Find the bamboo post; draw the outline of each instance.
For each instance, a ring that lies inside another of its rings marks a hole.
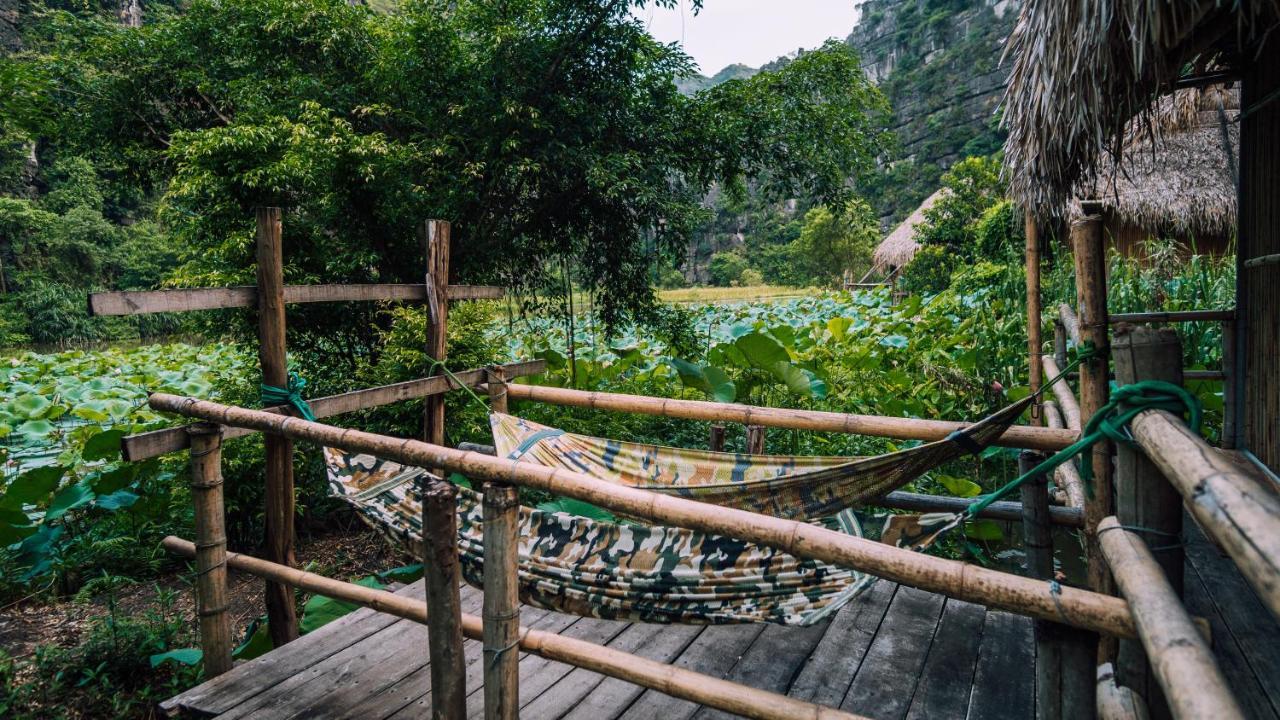
[[[460,593],[461,574],[457,545],[457,488],[448,482],[426,475],[422,506],[423,518],[424,565],[433,720],[460,720],[466,717],[466,691]]]
[[[1122,599],[1069,587],[1050,586],[1044,582],[892,546],[834,531],[799,520],[788,520],[600,481],[583,473],[525,463],[515,463],[492,456],[291,418],[262,411],[156,392],[147,401],[152,409],[234,426],[286,434],[294,438],[357,453],[366,453],[415,467],[444,467],[478,481],[508,483],[588,502],[623,515],[645,518],[655,524],[670,525],[733,537],[870,574],[921,589],[1038,618],[1050,619],[1110,635],[1132,638],[1134,631],[1128,609]],[[528,386],[511,385],[509,391]]]
[[[817,720],[861,720],[860,716],[700,673],[565,635],[522,626],[519,630],[518,642],[521,649],[549,660],[566,663],[676,697],[745,717],[763,720],[790,720],[794,718],[811,718]],[[236,570],[294,585],[302,590],[349,602],[419,623],[426,623],[428,615],[424,603],[386,591],[340,581],[248,556],[233,553],[228,556],[228,566]],[[170,535],[163,540],[163,548],[180,557],[194,557],[193,543]],[[474,639],[483,638],[482,619],[463,613],[462,625],[464,636]]]
[[[197,614],[199,622],[205,679],[213,678],[233,668],[231,623],[227,613],[229,604],[227,583],[225,517],[221,463],[221,429],[215,425],[200,423],[187,428],[190,439],[191,490],[194,508]]]
[[[519,607],[517,570],[519,493],[515,487],[495,482],[485,483],[483,498],[483,545],[484,549],[483,608],[484,713],[486,720],[516,719],[519,713],[518,672]]]
[[[1239,444],[1237,415],[1238,392],[1240,385],[1236,368],[1236,324],[1234,320],[1222,321],[1222,368],[1225,375],[1223,383],[1223,425],[1221,441],[1221,447],[1225,449],[1236,449]]]
[[[1054,349],[1053,356],[1058,367],[1065,367],[1068,361],[1067,354],[1067,337],[1065,328],[1060,319],[1054,318]]]
[[[508,384],[505,370],[500,366],[492,366],[486,369],[487,377],[487,387],[490,400],[490,408],[493,413],[508,414]]]
[[[1061,489],[1066,497],[1066,506],[1083,510],[1087,494],[1083,485],[1083,481],[1073,460],[1059,465],[1054,471],[1055,484]],[[1046,402],[1044,406],[1044,414],[1047,427],[1052,428],[1063,428],[1065,424],[1057,404],[1053,402]]]
[[[767,429],[763,426],[759,425],[749,425],[746,429],[746,453],[751,454],[760,455],[765,453]]]
[[[1129,601],[1140,638],[1175,718],[1212,718],[1227,720],[1243,716],[1204,639],[1188,615],[1160,567],[1138,535],[1125,530],[1116,517],[1107,517],[1099,524],[1098,534],[1100,545],[1120,591]]]
[[[1025,232],[1026,240],[1025,249],[1026,279],[1030,388],[1032,394],[1038,394],[1043,380],[1043,370],[1041,361],[1042,347],[1042,318],[1040,270],[1041,266],[1040,247],[1038,227],[1032,212],[1029,208],[1025,213]],[[1043,424],[1040,409],[1041,404],[1038,400],[1031,408],[1032,424]]]
[[[1148,720],[1149,716],[1143,698],[1129,688],[1120,686],[1116,682],[1113,667],[1109,662],[1098,666],[1097,715],[1099,720]]]
[[[426,353],[430,361],[443,363],[447,357],[447,328],[449,265],[451,228],[450,223],[440,220],[428,220],[422,226],[421,235],[426,257],[425,283],[427,287],[427,304],[429,316],[427,323]],[[445,408],[443,396],[430,396],[425,400],[424,417],[424,440],[434,444],[444,444]],[[432,367],[429,375],[441,374],[438,367]]]
[[[285,307],[283,292],[282,212],[280,208],[257,208],[257,287],[259,334],[259,354],[264,384],[283,388],[288,386]],[[294,551],[294,515],[295,509],[292,440],[281,435],[266,434],[264,438],[266,463],[265,528],[265,556],[271,561],[291,566],[296,563]],[[268,581],[264,589],[269,631],[274,647],[279,647],[298,638],[298,624],[293,589]]]
[[[1080,411],[1082,419],[1092,418],[1107,402],[1109,393],[1109,364],[1105,248],[1101,218],[1092,203],[1086,203],[1086,216],[1073,222],[1071,229],[1077,285],[1077,305],[1079,309],[1079,330],[1082,343],[1091,343],[1097,354],[1080,366]],[[1110,442],[1099,442],[1093,446],[1089,456],[1081,461],[1091,463],[1094,477],[1092,497],[1085,502],[1088,573],[1090,587],[1097,592],[1110,592],[1110,581],[1095,538],[1097,524],[1112,513],[1112,448]]]
[[[1082,430],[1081,411],[1076,397],[1065,378],[1060,378],[1050,386],[1057,403],[1059,410],[1066,428],[1078,433]],[[1054,358],[1046,356],[1042,360],[1045,371],[1053,377],[1057,377],[1061,372],[1060,367]]]
[[[1035,622],[1036,652],[1036,680],[1038,717],[1047,720],[1059,720],[1091,717],[1095,703],[1095,661],[1097,638],[1095,634],[1065,626],[1049,620],[1039,619]],[[1028,576],[1052,582],[1055,577],[1051,521],[1047,490],[1047,478],[1039,475],[1021,486],[1023,540]],[[1043,459],[1039,453],[1025,451],[1019,455],[1019,473],[1026,473]]]
[[[715,422],[710,425],[709,450],[715,452],[723,452],[725,443],[725,434],[726,428],[723,423]]]

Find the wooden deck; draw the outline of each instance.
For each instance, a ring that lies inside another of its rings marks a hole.
[[[1034,649],[1031,620],[881,581],[828,621],[809,628],[756,625],[710,626],[652,625],[582,618],[525,607],[521,623],[725,678],[877,718],[1035,718]],[[242,718],[424,718],[430,716],[430,688],[425,627],[361,609],[289,645],[163,703],[165,711],[198,717]],[[1192,613],[1210,618],[1215,656],[1250,717],[1280,719],[1280,628],[1229,562],[1192,528],[1187,549],[1187,602]],[[639,719],[681,720],[726,717],[722,713],[537,656],[523,655],[519,663],[522,718]],[[470,717],[482,717],[480,644],[466,641]],[[481,592],[464,585],[463,611],[479,614]],[[421,583],[402,589],[400,593],[422,598]]]

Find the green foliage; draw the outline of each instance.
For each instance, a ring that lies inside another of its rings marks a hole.
[[[744,271],[748,269],[747,260],[741,253],[729,251],[717,253],[712,256],[708,269],[713,284],[722,287],[741,285],[741,278]]]
[[[947,248],[959,262],[974,257],[976,246],[977,224],[986,211],[1002,199],[1003,185],[999,177],[1000,167],[998,159],[987,157],[970,157],[956,164],[942,176],[943,187],[948,191],[924,212],[924,222],[917,226],[916,240],[923,245],[938,245]]]
[[[919,248],[912,260],[902,271],[900,285],[903,290],[910,293],[933,294],[943,291],[950,284],[951,270],[955,263],[953,256],[943,245],[926,245]]]
[[[798,271],[805,279],[805,284],[840,285],[846,273],[859,277],[870,268],[872,252],[880,239],[879,224],[871,208],[864,200],[856,199],[846,204],[841,212],[835,214],[827,206],[817,206],[806,213],[800,236],[796,243],[795,254],[802,263]]]

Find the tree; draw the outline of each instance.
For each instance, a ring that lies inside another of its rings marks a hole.
[[[872,253],[880,237],[878,222],[869,204],[860,198],[849,201],[835,214],[826,206],[815,207],[806,213],[800,237],[795,243],[795,254],[802,264],[807,281],[831,285],[840,283],[846,273],[861,275],[870,267]]]
[[[942,176],[942,185],[950,191],[924,212],[925,221],[917,227],[916,238],[922,245],[942,245],[951,251],[956,258],[971,259],[976,251],[976,224],[985,212],[1002,199],[1004,188],[999,176],[1000,166],[996,157],[970,157],[958,163]]]
[[[57,13],[47,20],[47,42],[9,66],[0,109],[34,135],[55,138],[142,188],[165,190],[165,224],[190,253],[180,281],[212,284],[243,282],[251,276],[249,209],[256,205],[287,205],[286,261],[295,279],[311,281],[417,281],[422,271],[415,226],[430,216],[454,221],[454,272],[476,282],[495,281],[528,292],[563,289],[562,265],[590,289],[603,289],[599,311],[606,324],[651,317],[655,303],[648,276],[655,253],[676,256],[706,215],[698,203],[711,182],[735,185],[754,177],[767,192],[844,201],[854,181],[872,171],[883,141],[884,100],[865,78],[856,55],[838,42],[803,56],[779,71],[723,84],[690,98],[679,94],[673,81],[690,73],[691,60],[676,48],[655,42],[630,12],[635,0],[584,2],[580,0],[410,0],[389,16],[338,0],[195,0],[184,10],[136,29]],[[332,313],[298,308],[322,338],[333,336]]]

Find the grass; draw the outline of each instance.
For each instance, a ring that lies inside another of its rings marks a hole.
[[[821,293],[821,289],[770,285],[737,287],[698,287],[662,290],[658,292],[659,299],[664,303],[685,304],[759,301],[771,299],[806,296]]]

